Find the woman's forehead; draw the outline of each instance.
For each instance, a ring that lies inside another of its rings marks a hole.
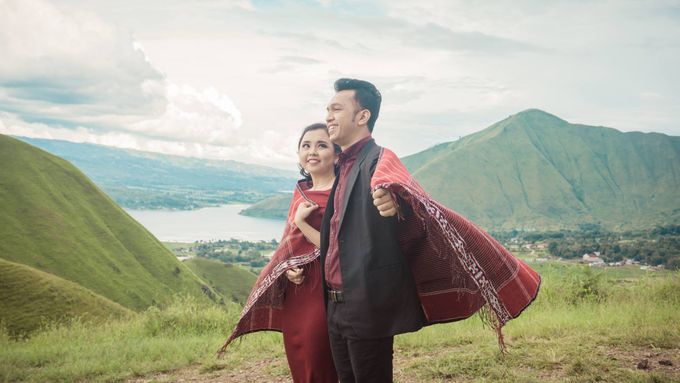
[[[324,129],[314,129],[316,130],[309,131],[305,133],[303,137],[303,141],[318,141],[322,140],[325,141],[329,141],[329,136],[326,130]]]

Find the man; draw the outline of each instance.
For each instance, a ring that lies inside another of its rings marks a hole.
[[[381,188],[371,194],[371,179],[381,152],[371,136],[380,109],[381,95],[372,83],[351,79],[338,79],[334,85],[336,93],[327,107],[327,123],[331,141],[342,148],[338,163],[339,173],[329,199],[321,230],[321,262],[326,291],[328,325],[333,357],[341,382],[392,382],[393,335],[419,330],[426,323],[411,271],[400,246],[397,215],[398,206],[388,191]]]
[[[540,276],[525,263],[516,258],[491,236],[464,217],[434,200],[412,177],[396,155],[388,149],[377,146],[371,136],[380,109],[381,95],[373,85],[365,81],[341,78],[335,84],[336,95],[330,101],[326,120],[331,140],[342,148],[338,163],[339,172],[329,198],[322,224],[320,248],[330,342],[336,368],[341,382],[392,382],[393,337],[398,334],[415,331],[426,325],[463,320],[482,310],[481,318],[495,330],[501,350],[505,350],[501,326],[520,315],[537,296],[541,281]]]

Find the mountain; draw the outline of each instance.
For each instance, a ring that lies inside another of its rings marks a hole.
[[[75,283],[127,308],[134,310],[141,310],[153,304],[167,302],[176,292],[202,296],[207,287],[187,266],[183,264],[151,234],[117,205],[80,171],[67,161],[11,137],[0,135],[0,254],[0,258],[45,272]]]
[[[87,175],[119,204],[125,208],[148,209],[166,208],[175,209],[190,209],[208,206],[214,206],[230,202],[253,203],[283,190],[289,190],[296,180],[296,172],[237,162],[200,159],[114,148],[100,145],[64,141],[16,137],[19,139],[67,160],[71,162]]]
[[[45,323],[65,320],[76,317],[85,320],[96,320],[107,319],[111,317],[125,317],[132,316],[133,312],[116,303],[77,284],[21,264],[10,262],[0,258],[0,321],[12,335],[26,334],[38,328]]]
[[[251,272],[237,265],[224,263],[219,261],[198,257],[194,257],[183,262],[192,269],[195,273],[224,297],[238,303],[244,304],[246,301],[251,289],[255,283],[257,276]]]
[[[436,199],[486,228],[496,230],[540,230],[574,228],[583,223],[594,223],[613,230],[651,227],[658,224],[680,222],[680,138],[657,133],[621,132],[610,128],[573,124],[540,110],[532,109],[511,116],[481,131],[453,142],[443,143],[419,153],[403,158],[403,162],[419,183]]]
[[[292,193],[281,193],[265,199],[256,203],[241,211],[240,214],[248,216],[266,218],[279,219],[283,220],[287,219],[292,197]]]

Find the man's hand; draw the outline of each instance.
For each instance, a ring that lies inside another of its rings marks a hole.
[[[305,276],[303,273],[303,269],[299,267],[294,267],[296,268],[288,269],[286,272],[286,277],[293,283],[297,285],[300,285],[304,280]]]
[[[393,200],[391,194],[388,190],[380,188],[373,192],[373,203],[377,208],[381,216],[386,217],[390,217],[396,215],[397,211],[396,205]]]

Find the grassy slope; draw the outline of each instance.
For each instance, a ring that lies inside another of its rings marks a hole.
[[[101,320],[113,317],[121,317],[132,316],[133,312],[120,305],[90,291],[77,284],[27,266],[0,259],[0,320],[9,332],[14,335],[30,332],[45,324],[77,317],[86,320]]]
[[[680,339],[680,274],[668,272],[643,272],[633,268],[596,270],[560,263],[534,264],[544,278],[544,285],[537,299],[527,311],[503,328],[510,354],[500,357],[493,330],[483,327],[476,316],[465,321],[430,326],[417,332],[397,336],[395,342],[395,382],[597,382],[662,382],[679,381]],[[151,310],[128,321],[118,321],[99,326],[76,325],[44,331],[23,342],[13,342],[0,334],[0,378],[9,381],[117,381],[144,376],[155,381],[227,381],[231,382],[290,381],[280,333],[262,333],[249,335],[230,346],[224,359],[215,359],[215,352],[233,328],[240,310],[232,305],[222,308],[201,306],[186,300],[177,302],[163,311]],[[649,359],[650,370],[638,370],[635,365],[642,359]],[[658,362],[663,359],[671,359],[674,366],[662,366]],[[582,296],[584,292],[600,294]]]
[[[248,216],[281,219],[287,219],[289,209],[292,197],[292,194],[288,193],[284,194],[281,194],[270,197],[250,206],[242,211],[241,214]]]
[[[196,257],[183,262],[190,267],[195,273],[224,297],[243,304],[246,300],[251,289],[255,282],[257,276],[249,271],[242,268],[237,265],[227,264],[217,261],[209,259]]]
[[[74,282],[126,307],[138,310],[143,309],[154,303],[167,302],[174,293],[185,292],[200,296],[202,281],[142,226],[129,216],[79,171],[68,162],[10,137],[0,135],[0,161],[2,168],[0,175],[0,258],[24,264]]]
[[[518,228],[542,230],[573,227],[582,222],[600,223],[612,229],[650,227],[656,223],[680,222],[680,138],[655,133],[621,132],[608,128],[574,125],[542,111],[529,110],[510,117],[482,131],[448,144],[444,144],[402,159],[418,181],[437,199],[485,227],[504,230]]]

